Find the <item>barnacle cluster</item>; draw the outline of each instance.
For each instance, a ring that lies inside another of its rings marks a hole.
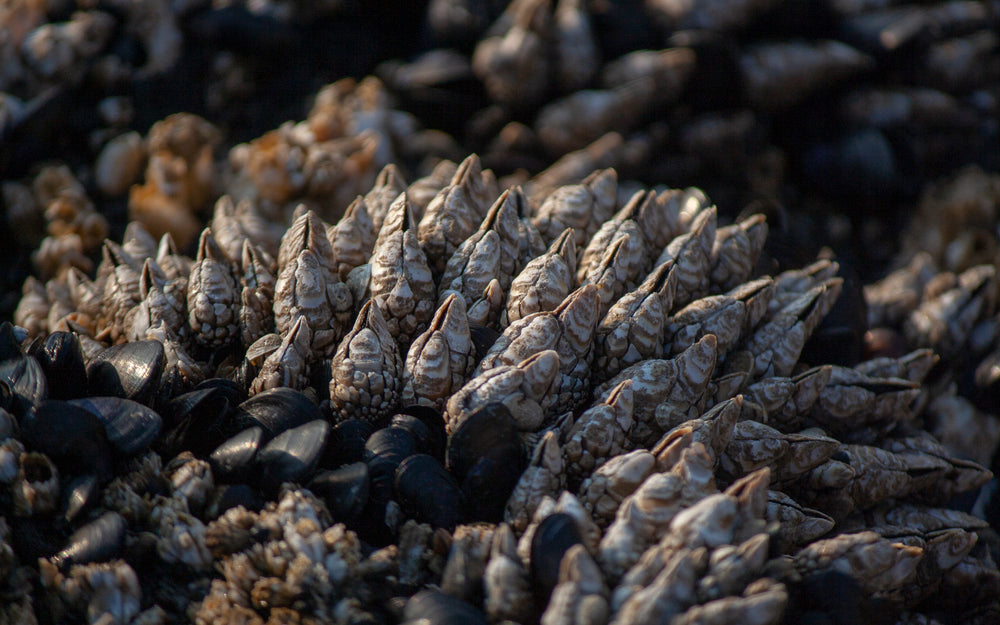
[[[997,309],[1000,184],[996,175],[972,166],[917,193],[924,180],[966,162],[995,167],[998,55],[996,7],[975,0],[916,7],[831,0],[809,10],[794,2],[429,1],[422,23],[422,56],[382,63],[371,77],[337,79],[318,90],[303,120],[237,139],[221,111],[261,93],[261,62],[236,42],[251,32],[265,54],[309,49],[288,35],[314,19],[321,30],[363,9],[348,3],[149,1],[69,4],[23,0],[1,8],[0,131],[0,167],[18,161],[67,94],[98,99],[102,122],[89,130],[86,162],[15,168],[1,183],[7,223],[35,253],[8,322],[0,325],[0,623],[652,623],[993,623],[1000,620],[1000,495],[994,475],[1000,456],[1000,314]],[[204,109],[133,124],[132,98],[185,65],[185,55],[216,39]],[[880,204],[917,206],[897,245],[884,234],[903,220]],[[889,268],[855,266],[851,250],[883,240],[860,256]],[[837,250],[814,253],[817,223]]]

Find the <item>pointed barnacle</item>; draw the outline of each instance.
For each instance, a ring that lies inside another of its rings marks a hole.
[[[597,319],[597,289],[590,284],[574,291],[552,312],[535,313],[510,325],[495,342],[479,364],[477,373],[499,366],[516,364],[543,350],[553,349],[558,352],[560,363],[560,374],[551,390],[553,395],[550,411],[554,416],[568,410],[573,410],[586,400],[589,391],[590,363],[592,355],[592,341]]]
[[[474,233],[484,219],[495,189],[495,183],[492,173],[483,172],[478,156],[472,155],[464,160],[455,173],[450,184],[441,190],[428,205],[425,213],[418,226],[418,237],[421,245],[431,262],[431,268],[435,275],[442,274],[448,261],[464,240]]]
[[[744,50],[739,59],[741,75],[744,82],[748,99],[755,105],[770,109],[780,109],[793,105],[817,91],[829,87],[870,69],[875,65],[872,58],[841,42],[828,40],[812,42],[780,42],[754,45]]]
[[[449,184],[458,168],[458,164],[447,159],[442,159],[435,166],[429,175],[415,181],[405,189],[407,193],[414,203],[416,209],[414,214],[419,222],[430,203],[443,188]]]
[[[921,348],[897,358],[883,357],[861,362],[853,368],[861,374],[873,377],[899,378],[920,384],[941,358],[934,351],[928,348]]]
[[[718,462],[734,437],[734,428],[740,415],[743,399],[742,395],[738,395],[714,406],[700,416],[680,424],[664,435],[651,450],[657,455],[659,463],[663,462],[662,457],[668,455],[668,450],[677,439],[690,437],[690,441],[685,441],[680,449],[670,450],[670,455],[675,454],[694,443],[703,444],[713,462]]]
[[[396,341],[391,335],[377,303],[369,299],[361,309],[354,327],[339,344],[331,362],[330,397],[335,416],[340,420],[354,417],[376,422],[388,417],[398,402],[400,390],[400,380],[403,367]]]
[[[101,311],[103,291],[81,271],[72,267],[68,272],[66,278],[73,304],[76,311],[94,320],[100,315]],[[24,324],[16,321],[17,324],[27,328]],[[183,276],[187,276],[189,272],[185,272]]]
[[[781,549],[786,552],[809,544],[832,529],[835,524],[831,517],[819,511],[800,505],[793,498],[782,492],[770,490],[768,496],[766,520],[779,523],[777,538]]]
[[[608,250],[615,245],[618,240],[629,236],[624,268],[623,279],[632,282],[647,268],[649,252],[646,236],[640,221],[642,214],[650,209],[650,205],[656,202],[656,192],[644,190],[635,193],[626,204],[610,219],[602,224],[590,239],[586,247],[581,251],[577,269],[577,283],[584,283],[597,265],[608,256]]]
[[[166,363],[161,379],[168,380],[176,373],[177,377],[190,387],[193,387],[205,379],[206,375],[203,369],[187,351],[174,329],[162,322],[147,329],[141,340],[156,340],[163,344]]]
[[[352,269],[365,263],[369,258],[373,250],[377,231],[368,211],[366,203],[362,197],[358,196],[348,207],[339,221],[333,226],[327,229],[326,235],[332,248],[332,265],[337,272],[341,280],[345,280]]]
[[[312,210],[305,210],[304,204],[296,208],[297,215],[291,225],[282,237],[277,258],[277,266],[279,273],[291,262],[298,257],[301,251],[308,250],[316,255],[325,271],[336,275],[336,271],[333,265],[334,253],[326,232],[326,228],[321,219]]]
[[[865,442],[870,443],[900,423],[912,420],[915,416],[916,401],[921,393],[918,383],[895,378],[878,378],[865,375],[853,369],[831,365],[831,375],[816,401],[807,413],[809,421],[839,437],[854,442]]]
[[[590,513],[594,521],[601,527],[605,527],[611,523],[623,499],[633,493],[657,467],[656,458],[648,451],[640,449],[610,458],[584,480],[577,491],[582,504]]]
[[[166,232],[161,238],[157,247],[155,257],[156,263],[162,270],[166,278],[170,280],[181,277],[186,278],[190,275],[190,272],[193,262],[189,257],[185,256],[180,253],[171,234]]]
[[[731,476],[740,477],[765,466],[771,467],[775,482],[788,482],[824,463],[838,451],[840,444],[838,440],[825,436],[802,433],[786,434],[754,421],[745,420],[736,423],[732,436],[721,457],[720,467]]]
[[[678,514],[696,502],[716,491],[713,479],[704,477],[706,473],[710,476],[712,471],[712,462],[704,448],[697,444],[690,449],[684,451],[678,464],[669,472],[651,474],[636,491],[624,499],[616,515],[615,520],[608,528],[600,542],[598,560],[609,579],[616,581],[637,562],[647,549],[661,539]]]
[[[312,358],[311,345],[311,330],[303,317],[299,317],[288,333],[282,339],[280,346],[265,359],[250,388],[250,394],[254,395],[273,388],[284,387],[300,389],[308,385],[309,364]]]
[[[287,333],[300,315],[305,317],[312,331],[312,345],[315,355],[324,357],[331,355],[336,347],[336,343],[343,335],[351,315],[353,297],[347,285],[339,280],[328,264],[331,257],[329,242],[322,232],[322,223],[310,211],[297,218],[283,242],[278,257],[287,259],[284,265],[280,260],[273,305],[275,325],[279,333]],[[293,229],[298,236],[291,236]]]
[[[721,295],[709,296],[698,299],[674,314],[670,319],[665,332],[664,353],[679,353],[706,334],[713,334],[717,337],[720,356],[726,354],[749,332],[753,330],[764,314],[773,291],[771,279],[765,278],[737,286],[732,292]]]
[[[580,0],[557,0],[552,19],[554,46],[554,71],[560,91],[567,93],[586,87],[600,67],[600,55],[585,3]]]
[[[714,206],[699,212],[694,218],[688,232],[674,238],[661,252],[655,264],[658,265],[673,259],[678,275],[674,306],[685,306],[708,292],[710,271],[712,264],[712,247],[715,239],[716,223],[716,210]]]
[[[425,329],[434,311],[435,287],[426,257],[418,242],[412,211],[412,205],[406,193],[401,193],[393,203],[384,221],[368,266],[369,278],[363,295],[377,301],[385,315],[390,334],[395,337],[401,349],[405,349]]]
[[[843,534],[828,539],[815,541],[797,553],[794,558],[795,569],[803,576],[827,570],[834,570],[849,573],[861,586],[865,593],[885,593],[900,589],[911,580],[923,555],[923,550],[886,539],[871,531]]]
[[[818,286],[835,277],[839,271],[839,263],[824,259],[800,269],[788,270],[781,273],[774,278],[775,291],[769,306],[769,317],[811,289]]]
[[[908,265],[890,273],[879,281],[864,286],[863,291],[867,309],[868,326],[874,328],[883,326],[896,327],[914,311],[920,304],[925,287],[937,273],[934,261],[928,252],[915,253]]]
[[[611,391],[606,399],[585,410],[576,420],[567,434],[562,447],[563,461],[568,481],[573,489],[596,469],[612,458],[625,452],[627,434],[632,425],[633,397],[632,380],[624,380]]]
[[[548,432],[536,447],[528,466],[522,474],[507,502],[503,519],[518,533],[522,533],[532,518],[539,503],[544,496],[555,497],[562,489],[565,484],[565,476],[562,455],[554,432]]]
[[[633,379],[635,399],[634,416],[636,423],[629,435],[632,444],[647,447],[657,440],[662,432],[669,430],[683,422],[701,414],[707,388],[715,367],[717,351],[715,335],[707,335],[675,358],[670,360],[654,359],[643,361],[623,370],[617,375],[595,389],[595,397],[604,399],[611,389],[624,380]]]
[[[111,267],[104,282],[101,313],[97,319],[97,331],[99,336],[107,336],[113,343],[123,339],[127,328],[126,316],[141,300],[139,288],[141,265],[137,265],[131,256],[120,252],[121,248],[116,248],[106,244],[102,251],[104,258],[102,264],[108,263]]]
[[[546,196],[541,205],[534,210],[531,221],[538,229],[544,240],[549,243],[561,237],[566,228],[572,228],[576,248],[583,248],[594,234],[611,216],[617,201],[617,174],[614,169],[603,169],[589,174],[581,183],[561,186]]]
[[[505,327],[533,313],[554,310],[570,292],[575,281],[576,249],[573,229],[567,228],[559,237],[554,240],[546,252],[530,261],[518,275],[512,280],[505,310],[501,315],[500,326]]]
[[[800,430],[805,417],[816,402],[832,376],[832,368],[829,364],[807,370],[793,377],[771,377],[762,379],[750,385],[743,391],[746,403],[755,407],[754,419],[784,432],[794,432]]]
[[[942,444],[929,433],[923,431],[912,435],[885,440],[882,444],[883,448],[890,451],[898,458],[902,459],[911,478],[911,486],[912,496],[928,503],[939,504],[949,501],[958,494],[978,489],[991,479],[992,473],[975,462],[954,456]]]
[[[955,287],[924,301],[904,322],[904,334],[912,344],[932,348],[943,357],[948,358],[956,355],[966,342],[975,323],[992,314],[996,303],[996,268],[990,265],[980,265],[967,270],[958,276],[958,283]]]
[[[155,257],[157,253],[157,244],[155,240],[146,229],[141,222],[133,221],[128,223],[122,238],[122,249],[128,254],[136,259],[143,259]]]
[[[140,303],[125,316],[125,339],[130,342],[144,340],[148,329],[161,324],[179,330],[186,327],[186,279],[180,278],[171,281],[169,289],[165,280],[157,275],[153,268],[155,261],[147,257],[140,276],[139,287]]]
[[[516,622],[527,622],[534,613],[534,598],[528,571],[517,552],[517,542],[513,532],[508,524],[502,522],[493,534],[490,554],[483,577],[483,586],[485,593],[484,608],[493,620],[499,621],[505,618],[512,619]]]
[[[613,592],[611,603],[615,615],[611,625],[625,625],[641,622],[670,622],[681,615],[697,601],[696,591],[698,579],[703,575],[708,563],[708,556],[706,548],[684,548],[669,552],[656,548],[647,551],[640,561]]]
[[[407,190],[407,185],[397,165],[390,163],[383,168],[376,177],[374,185],[364,197],[364,204],[371,219],[375,233],[379,232],[391,205],[399,195]]]
[[[623,294],[635,287],[628,278],[639,257],[635,254],[636,248],[630,244],[634,239],[630,234],[615,240],[595,263],[590,266],[582,279],[578,281],[581,286],[592,285],[596,287],[599,295],[599,318],[606,316],[613,304],[620,299]]]
[[[759,327],[740,346],[754,355],[754,364],[755,377],[782,377],[790,374],[799,357],[801,351],[812,332],[833,305],[840,293],[843,282],[841,278],[833,278],[797,297]]]
[[[275,279],[271,269],[273,261],[261,250],[247,240],[244,240],[241,256],[241,305],[239,311],[239,322],[242,342],[243,346],[249,346],[261,337],[273,331],[273,306]]]
[[[764,245],[767,235],[767,227],[764,215],[756,214],[730,226],[717,229],[712,251],[713,265],[710,276],[714,290],[729,290],[735,288],[747,280],[752,273]]]
[[[528,107],[538,102],[545,94],[549,86],[549,65],[548,44],[551,28],[551,0],[519,0],[510,4],[491,30],[491,35],[480,41],[472,55],[472,68],[478,78],[482,80],[492,100],[507,106],[518,108]]]
[[[448,397],[467,381],[475,367],[475,350],[469,331],[469,325],[462,299],[453,294],[446,298],[436,312],[427,330],[412,341],[404,366],[401,401],[403,405],[418,404],[431,406],[438,410],[443,410]]]
[[[228,195],[223,195],[215,202],[210,226],[218,244],[230,258],[239,258],[243,244],[249,237],[236,211],[236,205],[232,197]]]
[[[14,323],[27,329],[30,336],[44,336],[48,331],[47,322],[49,307],[48,296],[44,284],[33,276],[27,276],[22,287],[22,294],[14,314]]]
[[[47,298],[49,303],[49,308],[45,326],[53,332],[61,320],[74,312],[74,310],[68,284],[63,280],[52,278],[46,282],[45,286]]]
[[[555,350],[545,350],[532,356],[516,365],[501,365],[485,371],[474,377],[447,400],[445,418],[448,431],[452,432],[465,416],[480,406],[493,402],[503,403],[511,412],[520,431],[527,432],[537,431],[545,421],[546,412],[552,401],[550,390],[559,376],[559,356]]]
[[[188,323],[194,338],[201,346],[212,348],[224,348],[239,336],[238,317],[237,313],[239,297],[232,264],[215,242],[210,228],[205,228],[200,238],[197,257],[190,276],[187,293]]]

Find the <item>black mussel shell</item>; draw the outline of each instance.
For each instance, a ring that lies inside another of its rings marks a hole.
[[[242,429],[235,419],[235,409],[224,392],[214,388],[205,388],[191,391],[175,398],[162,409],[166,433],[160,444],[164,456],[173,456],[182,451],[190,451],[200,457],[207,455],[216,447]]]
[[[409,428],[417,439],[418,445],[423,452],[433,456],[443,463],[447,440],[447,435],[443,416],[436,410],[427,406],[413,405],[400,409],[398,414],[392,418],[391,425],[395,425]]]
[[[140,403],[118,397],[91,397],[68,402],[84,409],[98,417],[104,426],[111,444],[124,456],[133,456],[144,452],[159,435],[163,421],[156,411]]]
[[[48,398],[48,384],[42,367],[34,357],[23,355],[0,362],[0,396],[0,400],[5,404],[1,406],[19,418]]]
[[[49,396],[53,399],[74,399],[87,395],[87,373],[82,348],[76,334],[69,332],[52,332],[33,353],[37,359],[48,380],[58,382],[49,388]]]
[[[227,398],[229,402],[232,406],[237,406],[245,402],[248,398],[246,391],[235,382],[225,378],[215,377],[206,379],[196,385],[195,390],[209,389],[213,389],[219,394]]]
[[[214,520],[230,509],[238,506],[242,506],[249,511],[260,511],[266,503],[256,490],[246,484],[220,485],[212,493],[206,504],[204,512],[206,520]]]
[[[480,361],[486,354],[499,337],[500,333],[491,327],[478,325],[470,325],[470,334],[476,353],[476,362]]]
[[[368,501],[370,489],[370,480],[368,466],[362,462],[356,462],[339,467],[338,469],[324,471],[315,476],[307,488],[322,499],[326,504],[334,520],[340,522],[349,522],[358,517]]]
[[[240,429],[253,426],[261,426],[265,435],[265,440],[269,440],[284,431],[323,418],[321,411],[304,393],[284,387],[259,393],[239,405],[236,416],[236,421]]]
[[[403,614],[403,622],[412,625],[419,623],[423,625],[486,625],[488,621],[485,614],[470,604],[439,591],[427,589],[419,592],[412,596],[406,604]]]
[[[256,460],[256,469],[262,489],[267,493],[278,493],[283,482],[304,483],[316,469],[323,452],[330,429],[329,423],[323,419],[317,419],[300,426],[286,430],[267,443],[258,453]]]
[[[405,459],[396,470],[394,485],[397,499],[404,511],[420,522],[426,522],[435,527],[441,527],[451,531],[462,520],[463,508],[462,494],[457,484],[452,477],[436,459],[426,454],[415,454]]]
[[[75,531],[70,537],[66,546],[53,557],[53,563],[60,568],[74,564],[82,564],[106,561],[116,557],[121,551],[124,546],[127,529],[127,521],[117,512],[109,511]]]
[[[133,400],[148,405],[156,398],[162,374],[166,366],[165,350],[161,342],[153,340],[147,340],[112,346],[104,350],[92,359],[87,368],[89,394],[100,396],[115,396]]]
[[[49,456],[62,473],[69,475],[94,473],[102,484],[113,477],[112,450],[105,428],[98,418],[87,410],[64,401],[50,400],[44,402],[21,421],[22,439],[28,446]]]
[[[563,513],[554,513],[542,520],[532,538],[531,545],[530,571],[535,590],[537,605],[544,607],[548,603],[549,597],[558,582],[560,564],[565,553],[575,544],[582,544],[583,539],[577,523],[570,515]]]
[[[366,441],[375,430],[373,425],[369,421],[353,418],[349,418],[338,423],[332,427],[322,462],[322,466],[328,468],[336,468],[342,465],[359,462],[363,460]]]
[[[377,459],[392,460],[397,465],[405,458],[417,452],[417,442],[412,432],[408,429],[394,426],[390,426],[376,431],[367,439],[364,450],[363,461],[371,463]]]
[[[508,409],[502,404],[492,403],[475,410],[458,425],[449,438],[446,456],[446,467],[459,483],[465,500],[467,520],[498,522],[502,519],[505,504],[516,485],[526,465],[526,459],[515,422]]]
[[[61,518],[67,522],[72,522],[84,511],[98,502],[101,494],[100,486],[96,475],[86,474],[75,477],[63,486],[61,494]]]
[[[0,363],[23,355],[22,349],[15,333],[13,325],[9,321],[5,321],[0,326]]]
[[[0,441],[2,441],[13,435],[17,426],[17,422],[12,414],[3,408],[0,408]]]
[[[235,483],[240,482],[248,478],[254,465],[254,461],[263,441],[263,430],[258,425],[242,431],[221,444],[210,454],[209,459],[213,476],[218,481],[224,483]]]
[[[8,541],[20,562],[36,562],[40,558],[48,558],[57,553],[65,541],[67,535],[57,529],[53,523],[41,522],[35,516],[21,516],[11,515],[5,518],[10,528],[10,537]]]

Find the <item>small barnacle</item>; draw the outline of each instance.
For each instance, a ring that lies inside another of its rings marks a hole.
[[[240,297],[235,278],[232,264],[215,242],[210,229],[206,228],[200,237],[197,259],[191,270],[187,294],[188,322],[196,341],[205,347],[218,348],[227,346],[239,336],[237,308]]]
[[[406,358],[403,371],[401,401],[405,406],[415,403],[431,406],[439,410],[443,409],[448,398],[469,379],[475,366],[475,347],[471,338],[463,300],[455,294],[450,294],[439,307],[425,332],[414,339]]]

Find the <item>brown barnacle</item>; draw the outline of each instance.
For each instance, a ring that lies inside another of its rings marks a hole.
[[[549,431],[535,448],[528,466],[522,474],[507,502],[504,513],[504,521],[512,526],[515,532],[522,533],[532,518],[540,500],[545,496],[556,496],[565,484],[565,477],[561,451],[555,433]]]
[[[646,359],[662,357],[663,351],[663,338],[666,326],[667,313],[671,309],[676,285],[676,275],[671,261],[655,267],[637,288],[621,297],[609,310],[597,327],[594,345],[594,363],[592,369],[592,381],[600,383],[616,375],[623,369]]]
[[[398,403],[401,387],[400,381],[403,365],[395,339],[391,335],[379,306],[375,301],[369,300],[362,308],[352,329],[340,342],[330,364],[331,374],[329,389],[333,411],[338,420],[354,417],[377,422],[387,417]]]
[[[139,179],[146,159],[146,151],[141,135],[134,131],[130,131],[113,138],[104,145],[94,165],[94,174],[96,185],[103,195],[107,197],[116,197],[125,194],[133,183]]]
[[[932,434],[955,456],[969,459],[983,466],[989,466],[993,455],[1000,441],[1000,422],[993,415],[981,411],[966,398],[959,395],[948,394],[934,398],[928,405],[926,410],[923,414],[928,431]]]
[[[937,273],[933,260],[927,252],[915,253],[906,266],[896,270],[880,280],[863,287],[864,298],[867,306],[867,321],[869,327],[874,328],[885,326],[897,327],[920,305],[925,287]]]
[[[489,557],[483,576],[483,586],[485,593],[484,607],[491,619],[498,622],[504,619],[508,619],[518,622],[527,622],[534,614],[534,600],[528,571],[517,552],[517,541],[510,525],[501,522],[493,533]]]
[[[475,366],[475,348],[471,338],[463,300],[453,293],[447,297],[435,313],[428,328],[412,342],[405,360],[402,381],[401,404],[406,405],[415,404],[428,405],[438,410],[443,410],[446,400],[469,379]]]
[[[603,259],[609,258],[608,250],[624,237],[629,237],[626,247],[622,277],[623,281],[633,282],[647,267],[649,252],[646,234],[643,230],[642,216],[646,213],[654,211],[653,205],[657,203],[657,195],[654,191],[643,190],[636,192],[622,208],[610,219],[604,222],[591,238],[580,254],[577,269],[577,282],[583,284],[596,269]]]
[[[412,203],[406,193],[401,193],[390,207],[378,236],[367,268],[361,267],[352,274],[349,280],[365,282],[361,297],[367,297],[377,301],[385,314],[390,333],[397,341],[401,350],[406,349],[417,336],[425,330],[434,310],[435,286],[426,256],[419,244],[412,212]],[[362,272],[368,273],[367,279]]]
[[[339,278],[329,265],[332,254],[322,222],[310,210],[297,218],[283,240],[279,251],[277,280],[275,284],[274,307],[275,324],[279,333],[287,333],[300,315],[305,317],[312,331],[312,350],[317,357],[331,356],[351,316],[353,299],[350,289]]]
[[[364,204],[373,225],[374,232],[377,233],[381,230],[383,223],[391,205],[401,193],[407,191],[407,186],[402,174],[397,165],[390,163],[379,172],[372,187],[364,196]],[[422,217],[422,208],[420,214],[414,214],[414,218]]]
[[[107,338],[114,342],[123,341],[128,328],[128,314],[141,302],[140,287],[142,265],[137,264],[135,260],[118,246],[113,246],[107,241],[102,249],[102,265],[110,268],[103,283],[102,308],[98,317],[96,327],[98,333],[97,338]],[[98,274],[100,277],[102,267],[98,267]]]
[[[991,265],[980,265],[969,269],[958,276],[957,285],[935,296],[926,298],[917,309],[912,312],[904,323],[904,334],[910,343],[923,347],[930,347],[944,358],[950,358],[956,355],[966,343],[975,324],[993,313],[996,296],[996,268]]]
[[[120,560],[72,566],[65,576],[49,559],[39,559],[41,585],[52,599],[52,607],[59,612],[67,610],[86,614],[90,623],[129,623],[140,612],[142,595],[139,579],[132,567],[124,561]]]
[[[861,374],[877,378],[898,378],[919,384],[923,382],[930,371],[938,362],[940,358],[934,351],[928,348],[921,348],[899,357],[882,357],[864,361],[855,365],[854,369]]]
[[[13,501],[13,513],[17,516],[45,515],[54,512],[59,504],[60,481],[58,469],[46,455],[36,452],[21,452],[17,462],[17,474],[10,489]]]
[[[589,240],[611,216],[617,201],[617,173],[611,168],[593,172],[585,178],[580,183],[560,186],[545,196],[544,201],[533,211],[531,222],[538,230],[545,241],[551,243],[562,236],[566,228],[573,228],[574,250],[585,247]]]
[[[886,539],[871,531],[841,534],[832,538],[817,541],[800,550],[794,557],[795,568],[803,575],[831,570],[847,574],[854,578],[866,593],[887,593],[901,588],[911,580],[923,555],[923,550]]]
[[[712,254],[714,261],[710,277],[714,290],[730,290],[747,281],[756,265],[766,239],[768,229],[763,215],[756,214],[730,226],[717,229]]]
[[[354,198],[370,188],[374,180],[376,166],[390,158],[390,154],[380,154],[388,145],[388,139],[375,128],[361,130],[357,135],[309,145],[302,171],[305,181],[302,192],[327,219],[337,219]]]
[[[192,387],[205,379],[206,374],[201,365],[189,354],[176,330],[160,320],[159,324],[148,328],[145,333],[139,340],[158,340],[164,347],[166,365],[163,375],[165,381],[172,372],[176,372],[185,383]]]
[[[782,109],[793,105],[814,93],[874,68],[874,59],[839,41],[822,40],[813,42],[781,42],[756,44],[745,49],[738,60],[748,100],[756,106],[768,109]]]
[[[204,347],[217,348],[227,346],[239,336],[237,307],[238,309],[239,296],[232,263],[216,243],[210,228],[205,228],[200,238],[196,260],[192,267],[187,290],[188,323],[195,341]]]
[[[184,503],[188,509],[198,511],[202,510],[215,485],[210,465],[205,460],[197,459],[189,452],[182,452],[168,463],[164,468],[164,477],[169,480],[171,487],[171,496],[175,499]]]
[[[83,241],[80,235],[73,233],[68,233],[57,237],[49,236],[44,238],[36,250],[31,255],[33,265],[42,277],[62,277],[70,270],[75,269],[90,272],[93,268],[93,262],[85,253]]]
[[[839,278],[833,278],[799,296],[762,324],[742,344],[742,348],[754,354],[755,366],[755,377],[784,377],[791,373],[809,336],[836,301],[842,288],[843,280]]]
[[[716,212],[715,206],[699,211],[692,221],[689,230],[671,240],[661,252],[654,265],[659,265],[672,259],[678,275],[674,306],[683,307],[707,293],[709,286],[709,274],[712,264],[712,247],[715,239],[716,223]]]
[[[213,558],[205,543],[204,524],[188,512],[186,500],[178,498],[168,498],[156,496],[150,520],[157,528],[157,552],[165,562],[185,565],[196,570],[205,570],[212,566]]]
[[[574,230],[568,228],[552,242],[547,251],[528,262],[517,276],[511,282],[505,310],[501,313],[500,325],[505,328],[511,324],[533,313],[554,310],[569,294],[573,287],[576,263],[576,246],[574,242]]]
[[[49,300],[49,309],[46,321],[46,326],[50,331],[54,331],[59,326],[59,322],[69,315],[75,312],[69,287],[65,280],[50,279],[46,282],[45,286],[48,302]]]
[[[839,270],[839,264],[831,260],[821,259],[803,268],[788,270],[781,273],[774,277],[775,293],[769,305],[769,311],[768,318],[811,289],[824,283],[838,274]]]
[[[280,346],[265,359],[250,387],[250,394],[254,395],[273,388],[286,387],[297,389],[305,388],[308,384],[309,369],[312,358],[311,343],[311,331],[304,317],[299,317],[289,332],[283,337]]]
[[[665,331],[664,353],[680,353],[704,335],[713,334],[717,337],[720,355],[725,354],[753,330],[765,313],[773,291],[770,279],[766,278],[738,286],[730,293],[703,297],[692,302],[671,316]]]
[[[766,520],[778,523],[776,538],[783,552],[788,552],[805,546],[827,533],[834,527],[835,523],[831,517],[817,510],[801,505],[788,495],[780,491],[770,490],[768,496]]]
[[[48,328],[47,324],[49,305],[47,292],[44,284],[33,276],[28,276],[22,286],[22,295],[14,314],[14,324],[26,328],[29,336],[45,336]]]
[[[252,141],[245,149],[245,161],[239,169],[242,175],[246,176],[257,196],[265,200],[278,204],[284,204],[301,193],[306,183],[306,179],[303,170],[307,154],[307,148],[293,142],[289,126],[284,126],[271,131]],[[235,155],[231,151],[230,160]],[[236,146],[235,151],[242,147]]]
[[[20,51],[25,64],[29,67],[41,78],[47,80],[64,80],[70,78],[73,73],[80,71],[85,62],[103,48],[115,29],[115,20],[110,14],[102,11],[76,11],[69,21],[43,24],[31,31],[21,42]]]
[[[560,565],[558,583],[553,591],[541,620],[542,625],[570,625],[583,622],[592,623],[606,623],[610,615],[609,591],[604,581],[601,570],[583,545],[574,545],[566,552]]]
[[[721,457],[720,467],[731,476],[738,477],[765,466],[770,466],[775,482],[786,482],[794,479],[827,461],[840,449],[840,443],[836,439],[811,433],[785,434],[756,421],[745,420],[736,423],[732,437]]]
[[[668,472],[650,474],[633,493],[624,498],[616,514],[614,522],[608,527],[600,542],[598,559],[609,580],[616,581],[637,562],[645,551],[662,537],[678,514],[699,500],[717,491],[712,476],[712,460],[703,446],[695,443],[691,448],[683,451],[677,464]]]
[[[918,383],[895,378],[876,378],[865,375],[854,369],[837,366],[830,366],[831,375],[816,401],[807,412],[807,421],[831,432],[836,436],[855,442],[874,442],[873,438],[879,436],[897,425],[915,418],[916,401],[921,393]]]
[[[339,221],[333,226],[327,229],[326,235],[330,243],[333,254],[333,265],[341,280],[345,280],[352,269],[365,263],[371,255],[377,232],[373,221],[369,215],[365,201],[359,195],[348,207]]]
[[[786,585],[767,578],[761,578],[746,587],[742,594],[725,597],[694,606],[670,623],[674,625],[717,625],[734,622],[757,625],[772,625],[781,621],[789,600],[789,593]]]
[[[631,380],[624,380],[611,391],[606,399],[588,408],[577,418],[568,432],[562,446],[563,462],[571,488],[580,483],[608,460],[624,453],[627,434],[632,425],[633,394]]]
[[[727,597],[734,597],[743,591],[749,583],[759,576],[767,560],[770,543],[769,534],[761,533],[752,536],[739,544],[729,545],[722,545],[712,550],[706,575],[698,582],[698,591],[699,603],[706,603]]]
[[[518,429],[525,432],[538,431],[545,421],[546,412],[552,401],[550,390],[558,378],[560,369],[559,355],[555,350],[544,350],[515,365],[501,365],[485,371],[474,377],[447,400],[445,416],[446,427],[449,432],[453,431],[466,415],[480,406],[498,401],[507,406],[516,421]]]
[[[160,267],[164,275],[169,281],[178,278],[187,278],[190,274],[190,270],[194,260],[180,253],[172,236],[168,232],[160,238],[155,255],[156,264]]]
[[[488,94],[493,101],[508,107],[519,108],[529,107],[542,99],[549,87],[550,61],[548,51],[548,44],[552,29],[551,0],[519,0],[510,4],[488,33],[477,45],[472,57],[472,68],[477,77],[483,82]]]
[[[567,93],[585,88],[600,67],[600,53],[593,31],[586,3],[579,0],[558,0],[552,15],[553,59],[555,77],[560,91]]]
[[[496,195],[496,180],[490,171],[483,172],[479,156],[471,155],[461,163],[447,186],[440,190],[428,205],[418,227],[418,237],[421,245],[431,262],[431,268],[436,276],[443,274],[447,262],[459,247],[481,224],[492,201]]]

